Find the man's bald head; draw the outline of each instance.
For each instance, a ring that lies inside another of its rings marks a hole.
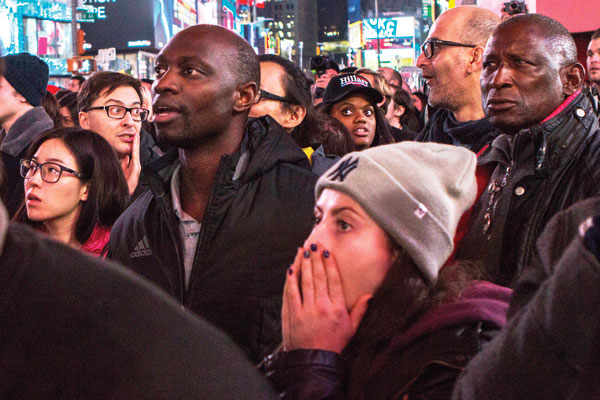
[[[487,41],[501,21],[500,19],[496,14],[489,10],[473,6],[464,6],[462,7],[457,7],[463,16],[463,22],[460,26],[460,36],[462,42],[476,45],[484,47]]]
[[[258,86],[260,83],[260,64],[257,56],[254,50],[247,41],[235,33],[225,28],[216,25],[202,24],[189,27],[179,32],[172,40],[209,40],[219,48],[219,52],[223,54],[223,61],[235,78],[238,84],[250,82],[255,82]]]
[[[455,33],[454,40],[463,43],[485,46],[486,42],[500,22],[500,18],[496,14],[489,10],[475,6],[459,6],[443,12],[437,20],[435,24],[450,24]]]
[[[517,26],[527,28],[531,34],[535,34],[544,39],[546,46],[546,50],[552,54],[552,58],[557,62],[557,68],[577,63],[577,50],[576,45],[572,36],[566,28],[556,20],[540,14],[523,14],[507,19],[498,26],[497,32]]]

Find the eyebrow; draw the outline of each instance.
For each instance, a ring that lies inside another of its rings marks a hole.
[[[65,164],[66,163],[62,160],[57,158],[49,158],[43,163],[49,162],[61,164]],[[38,157],[33,156],[32,159],[38,162],[40,161],[36,158]]]
[[[331,212],[332,216],[336,216],[340,214],[345,211],[349,211],[356,215],[360,217],[362,217],[361,215],[352,208],[347,206],[341,206],[343,207],[336,208]],[[316,211],[317,209],[320,213],[324,213],[323,212],[322,208],[317,205],[315,207]]]
[[[108,103],[118,103],[118,105],[122,105],[125,106],[125,104],[122,100],[110,98],[105,101],[105,105],[108,105]],[[141,103],[140,101],[136,101],[130,104],[134,105],[141,105]]]

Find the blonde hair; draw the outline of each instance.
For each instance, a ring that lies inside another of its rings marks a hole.
[[[383,76],[383,75],[373,70],[366,68],[361,68],[357,70],[356,69],[355,74],[362,75],[371,75],[373,78],[373,87],[377,90],[384,96],[385,102],[382,107],[384,112],[387,112],[388,105],[389,105],[392,99],[393,93],[392,89]]]

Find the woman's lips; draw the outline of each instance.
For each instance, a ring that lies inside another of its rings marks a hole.
[[[356,136],[368,136],[369,134],[369,132],[367,128],[362,127],[354,129],[352,133]]]
[[[35,195],[30,193],[30,194],[27,195],[26,200],[27,205],[36,205],[40,203],[41,203],[41,199]]]

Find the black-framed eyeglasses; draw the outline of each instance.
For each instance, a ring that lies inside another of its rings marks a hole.
[[[478,45],[474,45],[442,40],[438,39],[428,39],[421,45],[422,54],[428,59],[432,58],[434,54],[435,48],[441,45],[447,46],[464,47],[474,48]]]
[[[42,180],[48,183],[57,183],[61,177],[63,172],[67,172],[80,179],[86,179],[83,174],[74,170],[54,162],[39,163],[33,160],[20,159],[20,175],[25,179],[30,179],[34,176],[38,169],[41,171],[41,176]]]
[[[106,106],[89,107],[82,110],[82,111],[99,110],[105,110],[108,117],[115,119],[124,119],[128,111],[131,114],[133,121],[145,121],[149,114],[149,110],[139,107],[134,107],[130,108],[118,105],[104,105]]]
[[[291,103],[291,100],[287,99],[287,98],[276,95],[265,90],[261,89],[260,92],[260,96],[259,103],[263,98],[266,99],[283,102],[286,103]]]

